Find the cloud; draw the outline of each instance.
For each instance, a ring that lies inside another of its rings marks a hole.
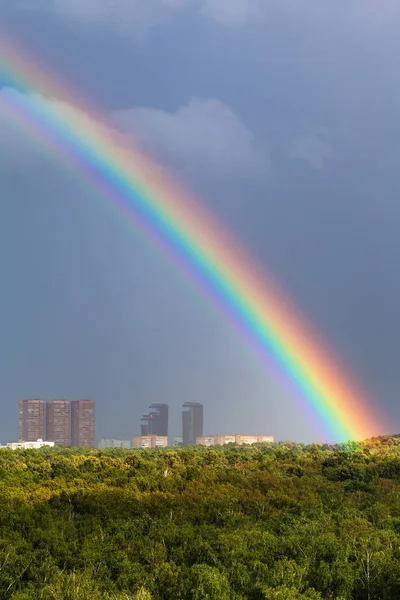
[[[70,124],[73,129],[82,132],[87,131],[87,126],[92,126],[93,118],[89,113],[70,103],[56,98],[49,98],[34,91],[22,92],[13,88],[0,88],[0,167],[7,169],[16,167],[20,171],[25,171],[28,166],[35,165],[44,158],[52,160],[58,153],[59,148],[63,152],[63,143],[59,144],[61,136],[56,135],[51,136],[52,126],[46,127],[46,119],[41,118],[41,114],[56,114],[60,111],[61,119]],[[102,131],[107,133],[109,142],[122,143],[128,143],[128,138],[124,138],[116,128],[104,123]],[[37,107],[41,107],[38,114]]]
[[[89,24],[97,25],[102,24],[110,25],[125,34],[132,34],[137,38],[143,38],[150,29],[162,23],[169,15],[172,10],[179,9],[186,5],[186,0],[83,0],[53,0],[52,5],[53,10],[63,16]]]
[[[89,25],[105,25],[112,26],[122,33],[143,37],[151,28],[162,23],[174,12],[188,9],[227,26],[237,26],[252,18],[258,17],[262,14],[265,3],[261,0],[83,0],[16,0],[16,7],[23,9],[36,9],[49,10],[63,17]]]
[[[222,24],[228,26],[238,26],[254,18],[261,17],[264,11],[265,1],[259,0],[205,0],[200,11],[202,14],[213,19]]]
[[[228,181],[267,176],[269,172],[269,154],[267,149],[259,144],[255,136],[240,120],[230,108],[218,100],[205,100],[193,99],[185,106],[180,107],[173,113],[151,108],[133,108],[112,113],[109,127],[115,127],[115,133],[124,132],[127,142],[133,140],[162,163],[183,174],[204,180]],[[50,100],[42,98],[36,94],[27,94],[8,88],[0,90],[0,157],[3,165],[16,166],[34,161],[43,153],[48,153],[49,149],[40,145],[38,149],[34,141],[29,135],[29,127],[23,124],[19,114],[29,114],[29,103],[39,98],[41,103],[45,102],[62,105],[59,100]],[[62,111],[70,114],[75,121],[84,127],[87,116],[78,109],[63,102]]]
[[[400,4],[394,0],[349,0],[344,14],[336,1],[330,0],[323,2],[316,0],[249,0],[15,0],[13,7],[28,10],[40,9],[52,11],[61,16],[88,25],[105,25],[111,27],[123,34],[137,38],[144,38],[150,29],[166,21],[174,12],[186,10],[213,20],[224,26],[237,27],[249,22],[255,22],[261,19],[265,22],[275,15],[285,15],[290,18],[312,20],[319,24],[329,24],[336,21],[345,27],[347,23],[359,28],[379,26],[400,15]]]
[[[292,143],[288,153],[289,158],[298,159],[304,161],[312,168],[317,170],[322,169],[327,161],[333,159],[334,157],[333,149],[331,143],[328,141],[326,133],[323,129],[318,131],[308,133],[295,139]]]
[[[62,18],[88,26],[107,26],[124,35],[133,37],[140,40],[146,36],[150,29],[162,23],[176,10],[181,10],[191,4],[193,0],[56,0],[16,0],[15,8],[22,10],[40,10],[52,12]]]
[[[135,138],[143,147],[174,167],[190,174],[196,174],[203,178],[226,179],[264,177],[269,174],[269,153],[265,147],[260,146],[255,136],[235,114],[231,109],[219,100],[211,99],[192,99],[188,104],[171,113],[159,109],[147,108],[135,108],[114,112],[113,119],[120,128],[133,134]]]

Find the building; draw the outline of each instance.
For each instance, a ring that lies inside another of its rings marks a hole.
[[[229,438],[233,437],[233,438],[236,436],[202,436],[196,438],[196,444],[199,445],[207,446],[222,445],[225,443],[229,443],[228,441],[224,441],[224,438]],[[229,439],[229,441],[233,441],[234,443],[234,439],[233,440]]]
[[[43,441],[43,439],[38,439],[35,441],[22,441],[10,443],[7,443],[6,446],[0,446],[1,449],[5,448],[13,450],[24,449],[38,449],[45,446],[50,447],[54,447],[54,441]]]
[[[67,400],[53,400],[46,403],[46,440],[53,441],[56,446],[71,446],[71,403]]]
[[[149,433],[164,437],[168,435],[168,424],[169,408],[167,404],[151,404],[149,408],[150,408],[151,421],[151,430]]]
[[[174,439],[173,446],[178,447],[184,446],[183,445],[183,441],[182,437],[175,437]]]
[[[265,435],[255,434],[257,435],[235,435],[235,443],[238,444],[249,444],[249,445],[257,443],[274,443],[274,437]]]
[[[120,448],[127,449],[131,448],[131,444],[130,440],[108,439],[100,439],[99,442],[98,447],[99,449],[114,448]]]
[[[27,399],[23,400],[19,400],[18,419],[18,439],[28,441],[36,441],[39,439],[45,439],[45,402],[40,399]]]
[[[95,402],[92,400],[77,400],[71,402],[71,445],[75,447],[84,447],[95,448]]]
[[[142,415],[141,422],[141,436],[148,436],[150,433],[150,426],[151,416],[149,413],[145,413],[147,414]]]
[[[140,436],[135,436],[133,439],[133,448],[147,448],[168,447],[168,436],[160,436],[153,434],[152,435]]]
[[[141,436],[153,435],[164,436],[168,436],[168,418],[169,408],[167,404],[151,404],[149,408],[149,413],[144,414],[141,419]]]
[[[182,430],[183,446],[194,445],[196,444],[196,439],[203,436],[203,404],[188,402],[182,405]]]
[[[257,443],[273,443],[274,439],[273,436],[257,435],[248,435],[232,434],[234,435],[216,436],[200,436],[196,438],[196,444],[205,446],[224,445],[229,443],[240,444],[249,444],[249,445]]]

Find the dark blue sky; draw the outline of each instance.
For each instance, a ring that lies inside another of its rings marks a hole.
[[[349,1],[345,10],[334,1],[250,0],[53,0],[30,2],[0,0],[0,33],[4,31],[108,114],[118,127],[134,134],[147,149],[186,183],[250,251],[268,273],[272,273],[349,370],[374,399],[377,412],[392,423],[392,432],[399,431],[400,282],[397,274],[399,208],[399,77],[397,64],[400,11],[395,2]],[[151,402],[171,403],[171,434],[179,434],[179,408],[184,401],[204,402],[206,433],[259,432],[302,442],[323,437],[323,432],[312,428],[302,409],[272,369],[150,241],[78,179],[7,121],[3,89],[0,93],[0,268],[3,292],[0,297],[1,442],[16,439],[18,397],[89,397],[97,400],[97,437],[130,437],[138,432],[140,415]]]

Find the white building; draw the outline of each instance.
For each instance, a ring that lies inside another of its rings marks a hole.
[[[250,435],[232,434],[234,435],[216,436],[205,436],[196,438],[196,444],[199,445],[211,446],[218,445],[223,445],[231,443],[238,444],[247,444],[251,445],[257,443],[274,443],[274,436],[258,435]]]
[[[120,448],[127,449],[131,448],[131,444],[130,440],[125,440],[106,438],[108,439],[100,439],[98,444],[98,448],[100,449],[113,448]]]
[[[52,441],[43,441],[42,439],[38,439],[36,442],[32,441],[27,442],[25,441],[7,443],[6,446],[0,446],[0,448],[5,448],[13,450],[24,449],[38,449],[46,446],[50,447],[54,447],[55,443]]]

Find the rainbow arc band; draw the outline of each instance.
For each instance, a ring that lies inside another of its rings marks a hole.
[[[217,299],[219,304],[263,350],[272,356],[288,379],[295,387],[304,404],[323,427],[323,432],[333,441],[359,440],[383,432],[384,424],[371,413],[370,403],[333,359],[317,335],[271,279],[250,258],[244,249],[175,181],[158,165],[132,144],[132,140],[113,129],[104,116],[97,113],[34,59],[10,41],[0,38],[0,87],[23,91],[3,93],[3,104],[16,124],[35,139],[55,149],[63,164],[70,167],[95,186],[96,190],[111,203],[120,208],[127,217],[140,223],[143,228],[172,252],[180,263]]]

